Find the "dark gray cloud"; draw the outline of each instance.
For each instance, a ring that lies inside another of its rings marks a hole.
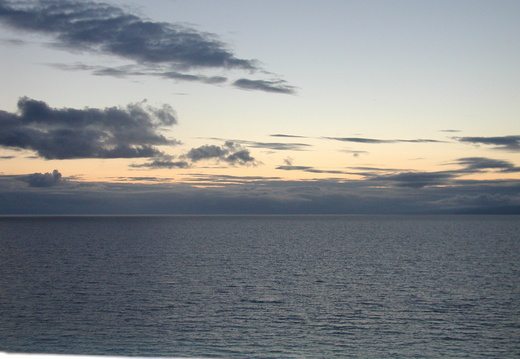
[[[47,34],[53,37],[59,46],[74,49],[96,51],[139,62],[167,64],[175,68],[236,68],[252,70],[257,69],[255,61],[237,58],[215,35],[200,32],[181,25],[161,22],[154,22],[126,12],[122,9],[107,3],[98,3],[90,1],[49,0],[19,1],[2,0],[0,4],[0,20],[12,27],[23,31]]]
[[[398,187],[421,188],[428,186],[432,186],[445,185],[455,178],[457,174],[450,172],[402,172],[402,173],[383,175],[374,176],[369,180],[379,182],[391,182]]]
[[[515,166],[512,162],[507,161],[503,160],[492,159],[483,157],[468,157],[464,158],[460,158],[455,161],[455,163],[465,166],[466,171],[473,171],[478,172],[486,170],[498,170],[501,172],[520,172],[520,167]]]
[[[62,174],[57,170],[55,170],[51,173],[35,173],[25,176],[20,177],[20,181],[21,180],[27,183],[32,187],[52,187],[60,185],[66,181],[62,178]]]
[[[0,110],[0,146],[15,149],[27,149],[36,151],[39,156],[46,159],[155,157],[162,154],[156,146],[177,144],[175,140],[168,139],[160,133],[162,128],[171,126],[177,123],[175,114],[172,108],[166,105],[162,107],[152,107],[142,103],[131,104],[124,107],[113,107],[102,109],[87,108],[83,109],[64,108],[56,109],[43,102],[24,97],[18,101],[18,113],[11,113]]]
[[[288,85],[286,81],[278,79],[274,80],[253,80],[242,78],[243,79],[236,80],[233,85],[239,88],[249,90],[259,90],[267,92],[281,93],[286,94],[294,94],[297,90],[292,86]]]
[[[227,81],[227,77],[185,73],[186,71],[216,69],[222,70],[233,69],[245,70],[249,72],[263,71],[256,60],[239,58],[214,34],[199,31],[178,23],[155,22],[128,12],[121,8],[108,3],[88,1],[58,0],[40,0],[18,1],[0,0],[0,22],[16,30],[50,36],[56,48],[105,54],[132,61],[134,65],[118,67],[82,66],[54,64],[56,68],[72,70],[87,70],[96,75],[121,77],[147,75],[182,81],[195,81],[211,84],[220,84]],[[295,92],[295,88],[282,79],[261,80],[240,79],[234,82],[234,86],[242,89],[291,94]],[[22,44],[17,40],[12,44]]]
[[[221,159],[225,157],[229,152],[228,148],[215,145],[204,145],[197,148],[193,148],[184,156],[195,162],[200,160],[211,159]]]
[[[516,135],[510,135],[512,136],[488,137],[455,137],[453,138],[461,142],[467,143],[488,145],[495,146],[494,149],[516,152],[520,152],[520,136]]]
[[[239,144],[232,141],[227,141],[223,146],[211,145],[204,145],[197,148],[192,148],[189,152],[182,156],[183,157],[195,162],[203,160],[211,160],[224,161],[232,165],[254,165],[258,164],[256,160],[250,154],[249,150],[242,148]]]
[[[229,154],[225,159],[225,161],[231,164],[252,164],[256,163],[256,160],[250,154],[249,150],[245,149],[243,149]]]

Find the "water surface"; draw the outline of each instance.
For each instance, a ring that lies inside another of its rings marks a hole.
[[[124,217],[0,217],[0,274],[2,281],[0,300],[0,351],[108,355],[171,356],[222,358],[315,358],[382,357],[409,358],[426,357],[511,358],[520,356],[520,216],[202,216]]]

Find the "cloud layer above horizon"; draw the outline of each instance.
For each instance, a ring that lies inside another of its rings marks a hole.
[[[117,183],[92,183],[63,179],[57,169],[52,173],[38,173],[20,176],[0,176],[3,198],[13,204],[10,208],[0,207],[0,214],[184,214],[485,214],[520,214],[520,180],[498,180],[478,181],[457,179],[454,175],[419,173],[376,177],[367,180],[347,181],[336,179],[289,181],[278,178],[268,178],[202,175],[187,182],[163,183],[154,177],[146,178],[150,182],[158,182],[145,185],[125,182],[132,179],[121,178]],[[27,187],[20,187],[19,183],[25,183]]]

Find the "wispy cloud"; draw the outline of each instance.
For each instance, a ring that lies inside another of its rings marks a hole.
[[[154,66],[130,65],[126,65],[114,67],[101,66],[97,65],[89,65],[81,63],[70,64],[54,63],[44,65],[61,70],[70,71],[89,71],[96,76],[109,76],[119,78],[123,78],[135,76],[152,76],[179,81],[194,82],[199,82],[209,84],[221,84],[227,82],[228,78],[221,76],[208,76],[197,74],[193,74],[176,71],[165,71],[160,69],[154,69]]]
[[[269,136],[274,137],[291,138],[308,138],[305,136],[294,135],[286,134],[272,134]]]
[[[455,137],[453,138],[461,142],[467,143],[488,145],[495,146],[494,149],[503,150],[514,152],[520,152],[520,135],[512,135],[510,136],[488,137]]]
[[[442,143],[446,141],[443,141],[431,139],[375,139],[371,138],[353,137],[322,137],[325,139],[347,142],[363,143],[370,144],[375,144],[398,143]]]
[[[293,94],[296,92],[295,87],[288,85],[286,81],[278,79],[274,80],[253,80],[242,78],[234,82],[234,86],[242,89],[251,90],[259,90],[267,92],[281,93],[286,94]]]
[[[230,142],[232,142],[243,145],[248,147],[266,149],[277,151],[304,151],[309,149],[312,145],[304,143],[282,142],[266,142],[254,141],[234,139]],[[220,138],[211,138],[209,139],[228,141],[224,139]]]
[[[172,178],[163,178],[152,176],[133,176],[131,177],[112,177],[111,180],[113,180],[121,182],[147,182],[166,183],[171,182]]]
[[[465,167],[465,171],[476,172],[491,170],[497,170],[500,172],[520,172],[520,167],[516,166],[511,162],[503,160],[492,159],[483,157],[467,157],[463,158],[460,158],[455,161],[456,164],[462,165]]]
[[[163,154],[155,146],[162,145],[176,145],[177,141],[164,137],[160,132],[163,127],[169,127],[177,123],[176,116],[172,108],[167,105],[159,108],[148,106],[144,103],[131,104],[124,107],[114,107],[102,109],[88,108],[83,109],[63,108],[58,109],[50,107],[47,103],[23,97],[18,101],[18,113],[11,113],[0,110],[0,146],[15,149],[28,149],[36,151],[39,156],[46,159],[155,157]]]
[[[385,140],[368,138],[352,137],[322,137],[325,139],[334,140],[344,142],[366,143],[371,144],[396,143],[396,140]]]
[[[311,173],[315,173],[336,174],[346,174],[346,172],[338,170],[326,170],[318,169],[314,167],[310,166],[306,166],[286,165],[281,165],[276,167],[277,170],[294,171],[302,171]]]
[[[254,148],[260,148],[281,151],[303,151],[308,149],[312,145],[301,143],[293,143],[267,142],[245,141],[239,141],[242,143]]]

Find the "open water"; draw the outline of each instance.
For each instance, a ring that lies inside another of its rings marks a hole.
[[[0,217],[0,352],[218,358],[520,358],[520,216],[195,216],[123,217]]]

